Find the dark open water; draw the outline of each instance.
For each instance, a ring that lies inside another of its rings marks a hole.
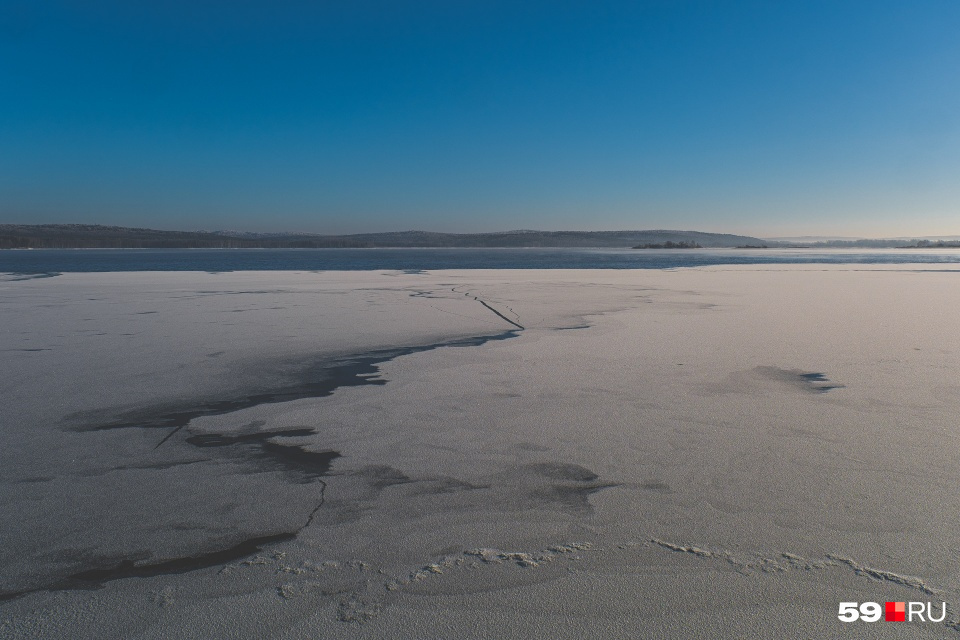
[[[211,249],[79,250],[0,250],[0,273],[112,272],[123,271],[351,270],[522,269],[656,269],[713,265],[756,264],[892,264],[915,263],[941,264],[960,263],[960,249],[905,250],[888,249],[870,250],[818,250],[796,249],[741,250],[729,249],[691,250],[569,249],[464,249]]]

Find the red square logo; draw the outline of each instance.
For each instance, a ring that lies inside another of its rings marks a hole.
[[[885,602],[885,621],[905,621],[905,602]]]

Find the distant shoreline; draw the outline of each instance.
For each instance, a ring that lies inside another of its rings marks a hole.
[[[230,231],[196,232],[159,230],[97,225],[20,225],[0,224],[0,248],[272,248],[488,248],[627,248],[642,244],[694,244],[710,248],[733,247],[740,245],[762,243],[761,239],[740,235],[679,230],[578,231],[532,231],[528,230],[466,234],[413,231],[335,235],[297,233],[253,233]]]
[[[399,249],[403,248],[548,249],[674,249],[695,250],[699,249],[880,248],[959,248],[960,240],[884,239],[834,240],[801,243],[769,240],[748,236],[687,230],[559,231],[526,230],[483,233],[445,233],[417,231],[331,235],[300,233],[255,233],[232,231],[172,231],[97,225],[66,224],[32,225],[0,224],[0,249],[359,249],[366,248]]]

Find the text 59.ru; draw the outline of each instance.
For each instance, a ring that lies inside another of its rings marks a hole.
[[[840,602],[838,618],[841,622],[876,622],[881,620],[893,622],[915,621],[926,622],[942,622],[945,618],[947,609],[945,601],[940,605],[939,609],[929,602],[885,602],[885,607],[875,602]],[[938,613],[940,617],[935,617],[933,613]]]

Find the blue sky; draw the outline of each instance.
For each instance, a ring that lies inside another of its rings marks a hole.
[[[176,229],[300,230],[335,233],[414,229],[449,231],[681,228],[772,236],[805,234],[870,236],[960,234],[960,4],[954,0],[901,2],[563,1],[310,2],[237,0],[147,3],[94,0],[67,2],[0,0],[0,222],[80,222]]]

